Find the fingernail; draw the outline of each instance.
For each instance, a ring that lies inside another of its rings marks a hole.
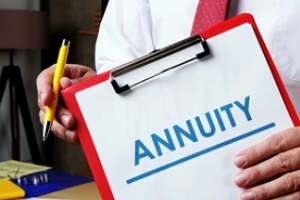
[[[242,167],[246,165],[247,161],[247,160],[245,156],[236,156],[234,159],[234,164],[239,167]]]
[[[41,102],[45,102],[46,96],[46,95],[43,91],[41,94]]]
[[[62,115],[61,118],[61,122],[65,125],[69,123],[70,117],[66,115]]]
[[[240,173],[236,175],[235,178],[235,182],[238,186],[242,186],[247,183],[249,179],[248,178],[244,173]]]
[[[74,139],[75,134],[74,136],[75,133],[73,131],[67,130],[65,133],[66,138],[70,141],[73,141]]]
[[[256,198],[255,193],[251,192],[247,192],[241,195],[241,200],[255,200],[255,196]]]

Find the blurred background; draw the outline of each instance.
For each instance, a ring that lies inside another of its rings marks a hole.
[[[19,152],[17,159],[22,161],[31,162],[40,162],[37,164],[42,164],[52,166],[56,169],[74,174],[81,175],[90,176],[90,171],[80,145],[72,144],[59,139],[52,135],[50,135],[46,142],[42,142],[42,126],[39,121],[37,101],[36,80],[38,74],[45,68],[55,63],[57,59],[57,54],[63,38],[71,40],[68,63],[75,63],[85,65],[94,68],[94,53],[95,43],[100,22],[108,0],[6,0],[0,0],[0,10],[9,11],[13,12],[17,10],[26,11],[35,11],[44,13],[46,17],[46,27],[35,27],[38,31],[42,31],[38,28],[44,29],[43,36],[44,40],[47,45],[42,47],[29,49],[17,48],[13,50],[13,65],[20,69],[27,101],[29,113],[25,117],[31,120],[33,131],[28,132],[24,126],[22,115],[17,105],[16,116],[13,123],[11,117],[12,112],[10,104],[17,102],[12,102],[11,95],[8,82],[5,86],[0,106],[0,162],[16,158],[14,153]],[[0,69],[1,71],[11,63],[11,49],[1,46],[5,39],[2,35],[7,33],[7,27],[15,22],[2,22],[0,25],[0,55]],[[33,134],[36,140],[38,151],[35,155],[37,159],[33,159],[32,151],[26,138],[27,134]],[[15,125],[18,124],[18,130],[13,130]],[[25,126],[31,123],[26,120]],[[36,39],[33,34],[31,39]],[[4,85],[3,80],[0,84]]]

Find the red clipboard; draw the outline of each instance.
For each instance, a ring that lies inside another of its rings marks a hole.
[[[89,130],[77,101],[76,97],[76,93],[91,87],[95,85],[100,84],[111,79],[111,71],[107,71],[92,78],[70,87],[62,91],[62,95],[65,102],[67,108],[73,113],[77,123],[77,131],[79,139],[92,172],[96,182],[97,186],[102,197],[105,200],[115,199],[114,195],[112,191],[104,169],[96,149],[95,144],[89,132]],[[297,115],[290,100],[287,92],[280,78],[280,76],[270,55],[265,44],[256,24],[253,17],[249,14],[245,13],[214,26],[206,31],[199,34],[205,39],[209,39],[219,35],[227,31],[244,24],[250,24],[253,29],[260,46],[263,52],[265,59],[269,66],[273,76],[280,91],[280,93],[284,100],[284,103],[288,111],[293,122],[294,126],[298,126],[300,123]]]

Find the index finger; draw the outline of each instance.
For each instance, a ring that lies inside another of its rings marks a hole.
[[[242,168],[246,168],[266,159],[279,153],[282,152],[295,148],[300,146],[300,128],[292,128],[288,129],[273,135],[261,142],[238,153],[234,158],[234,162],[236,166]]]
[[[44,105],[42,106],[48,105],[52,102],[53,96],[52,84],[54,71],[55,69],[54,65],[52,65],[52,66],[43,70],[38,76],[36,82],[38,97],[39,105]]]

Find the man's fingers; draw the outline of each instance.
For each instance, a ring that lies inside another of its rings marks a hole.
[[[285,196],[294,197],[299,197],[300,185],[300,171],[298,170],[286,174],[274,180],[258,186],[249,189],[245,191],[241,194],[241,200],[268,200],[280,197],[279,199],[283,199],[281,198]],[[295,198],[298,199],[300,198]]]
[[[251,187],[267,180],[274,179],[274,177],[278,177],[284,173],[300,169],[300,147],[299,147],[288,151],[280,153],[254,166],[248,168],[242,171],[238,174],[237,174],[235,178],[235,182],[238,186],[243,187]]]
[[[234,162],[237,167],[244,168],[251,166],[268,158],[277,154],[299,146],[300,146],[300,128],[291,128],[279,133],[274,135],[259,143],[253,146],[242,151],[235,156],[234,161]]]
[[[67,140],[74,143],[78,143],[78,139],[75,131],[73,130],[74,126],[74,120],[73,116],[67,115],[65,111],[68,111],[61,108],[58,113],[59,118],[58,119],[60,120],[54,120],[52,125],[51,130],[55,135],[62,139]],[[44,121],[44,118],[45,112],[42,110],[41,109],[39,113],[40,121],[43,125]]]
[[[235,178],[235,184],[247,190],[241,194],[241,199],[246,200],[259,200],[261,199],[265,200],[284,197],[293,197],[297,196],[300,189],[300,156],[299,158],[300,150],[300,128],[291,128],[270,137],[260,143],[257,144],[240,152],[234,159],[235,165],[243,169]]]
[[[43,106],[48,105],[52,102],[53,96],[52,86],[52,82],[54,71],[54,66],[52,66],[48,68],[44,70],[43,70],[37,78],[36,82],[38,97],[38,101],[40,108],[43,108]]]
[[[78,141],[77,136],[75,131],[73,130],[68,129],[58,122],[59,121],[54,120],[53,125],[52,123],[51,131],[57,136],[62,139],[69,141],[73,143],[78,143]]]

